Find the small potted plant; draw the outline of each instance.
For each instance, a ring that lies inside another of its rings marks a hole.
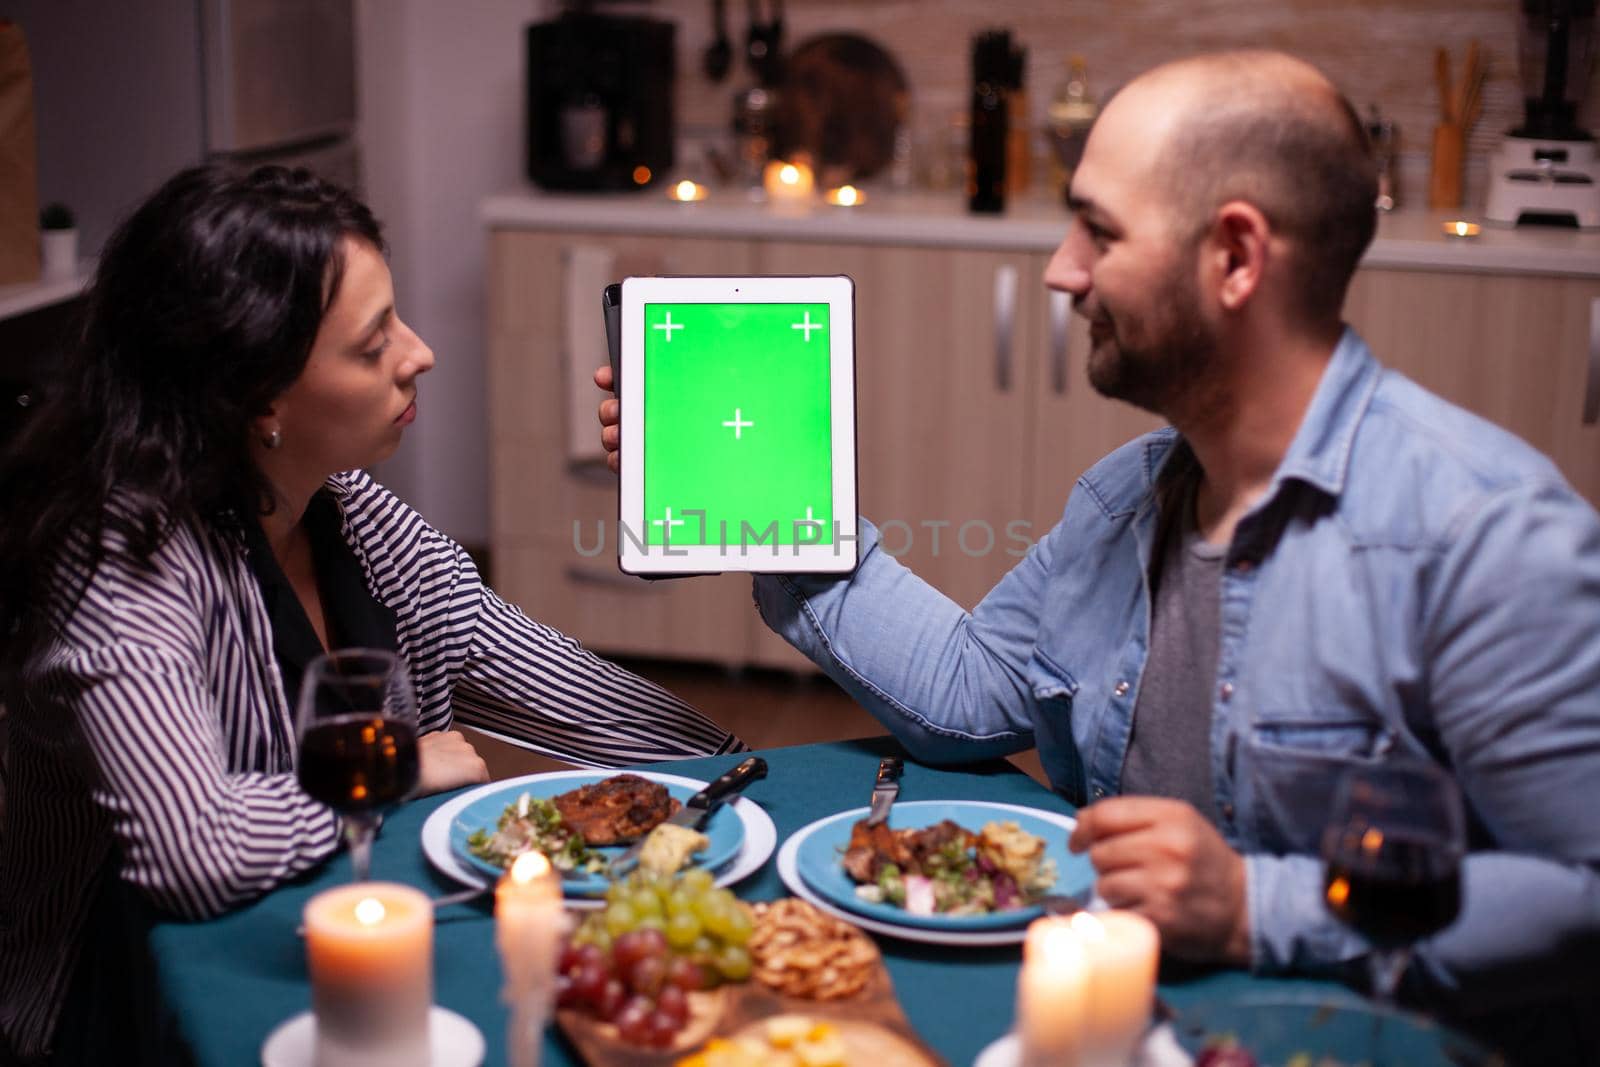
[[[74,216],[65,205],[57,202],[47,205],[40,213],[42,273],[45,279],[56,280],[75,277],[78,266],[78,233]]]

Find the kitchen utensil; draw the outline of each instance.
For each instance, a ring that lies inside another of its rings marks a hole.
[[[722,804],[734,798],[750,784],[766,777],[769,767],[763,758],[751,756],[719,777],[691,797],[678,812],[665,821],[669,824],[699,830]],[[613,877],[620,876],[635,867],[649,835],[645,836],[610,864],[610,872]]]
[[[898,61],[879,43],[855,33],[823,33],[801,41],[784,59],[784,85],[776,95],[773,125],[775,159],[792,159],[804,154],[809,156],[824,187],[863,181],[878,174],[893,163],[896,133],[904,129],[909,115],[909,85]]]
[[[752,72],[760,85],[767,87],[774,86],[781,80],[782,69],[780,51],[783,26],[783,0],[772,0],[771,19],[762,19],[761,0],[746,0],[749,22],[746,39],[746,56]]]
[[[732,45],[727,31],[726,0],[712,0],[712,16],[714,36],[712,43],[707,47],[703,59],[703,69],[707,78],[713,82],[721,82],[727,75],[731,67],[732,59]]]
[[[867,821],[868,825],[875,825],[884,821],[887,817],[900,789],[899,780],[903,771],[903,759],[891,756],[882,758],[878,767],[874,787],[872,791],[870,811]]]

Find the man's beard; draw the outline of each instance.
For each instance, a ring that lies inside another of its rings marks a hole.
[[[1110,334],[1092,348],[1088,363],[1089,383],[1103,395],[1129,403],[1172,420],[1199,396],[1217,387],[1219,352],[1216,337],[1201,315],[1195,284],[1176,267],[1150,290],[1156,295],[1145,311],[1125,311],[1116,315],[1106,315],[1091,325]]]

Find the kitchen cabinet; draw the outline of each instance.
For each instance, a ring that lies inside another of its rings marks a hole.
[[[541,620],[604,652],[807,670],[811,666],[763,625],[750,603],[749,578],[735,575],[649,582],[620,574],[615,563],[616,480],[594,459],[574,455],[574,442],[596,439],[590,370],[604,358],[600,348],[568,361],[570,316],[598,316],[598,287],[563,296],[586,254],[603,251],[611,278],[648,273],[848,274],[856,283],[859,508],[883,529],[885,546],[922,577],[970,609],[1054,523],[1081,472],[1115,447],[1160,424],[1154,416],[1096,394],[1086,380],[1087,329],[1065,296],[1044,291],[1041,275],[1066,222],[1058,215],[981,220],[889,204],[884,215],[788,215],[740,204],[712,208],[518,195],[485,209],[491,227],[490,366],[492,549],[497,589]],[[1382,359],[1425,386],[1507,427],[1549,454],[1590,502],[1600,502],[1600,348],[1600,239],[1498,233],[1478,246],[1448,245],[1426,218],[1398,233],[1391,218],[1354,281],[1346,311]]]

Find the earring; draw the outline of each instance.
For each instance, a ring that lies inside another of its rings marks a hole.
[[[264,446],[269,450],[274,450],[281,446],[282,440],[281,430],[278,428],[273,428],[263,441]]]

